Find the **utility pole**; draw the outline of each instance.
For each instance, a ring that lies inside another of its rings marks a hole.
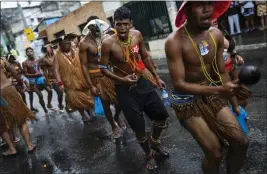
[[[19,2],[17,0],[18,9],[21,15],[24,26],[24,28],[28,28],[27,22],[24,15],[23,11]]]

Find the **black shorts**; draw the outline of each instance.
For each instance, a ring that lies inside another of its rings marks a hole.
[[[142,77],[141,76],[135,87],[130,88],[130,86],[125,84],[116,84],[115,86],[117,97],[118,100],[121,106],[126,119],[133,130],[135,132],[144,132],[145,130],[145,121],[143,115],[143,111],[151,120],[158,121],[156,120],[162,121],[167,119],[168,117],[168,113],[161,100],[156,92],[150,83]]]

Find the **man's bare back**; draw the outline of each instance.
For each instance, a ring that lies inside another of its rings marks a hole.
[[[201,41],[205,41],[208,43],[209,47],[209,51],[207,55],[203,56],[202,56],[205,63],[206,69],[209,74],[212,72],[212,62],[214,58],[215,54],[215,46],[208,32],[208,31],[203,32],[203,34],[197,37],[194,37],[193,41],[197,47],[196,51],[192,44],[192,43],[185,30],[182,26],[178,31],[171,34],[168,38],[166,44],[167,44],[166,49],[166,54],[175,54],[170,52],[172,51],[170,50],[180,50],[179,54],[180,54],[182,61],[184,65],[184,73],[185,80],[186,82],[197,83],[207,80],[203,72],[201,64],[200,57],[197,51],[199,51],[199,50],[198,46]],[[215,28],[211,28],[209,31],[210,33],[213,37],[215,41],[215,42],[220,44],[222,37],[222,35],[219,30]],[[177,66],[178,65],[169,65],[178,71],[181,69],[175,66]],[[217,49],[218,48],[218,44],[216,44]]]

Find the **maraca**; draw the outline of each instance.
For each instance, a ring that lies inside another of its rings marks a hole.
[[[240,70],[238,76],[239,77],[239,81],[241,84],[248,85],[253,85],[259,82],[260,78],[261,78],[261,74],[259,68],[255,67],[257,66],[247,65],[249,66],[243,66]]]

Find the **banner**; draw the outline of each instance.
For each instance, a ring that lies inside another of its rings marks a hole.
[[[25,28],[24,31],[24,33],[28,41],[33,41],[35,38],[35,36],[33,32],[32,28]]]

